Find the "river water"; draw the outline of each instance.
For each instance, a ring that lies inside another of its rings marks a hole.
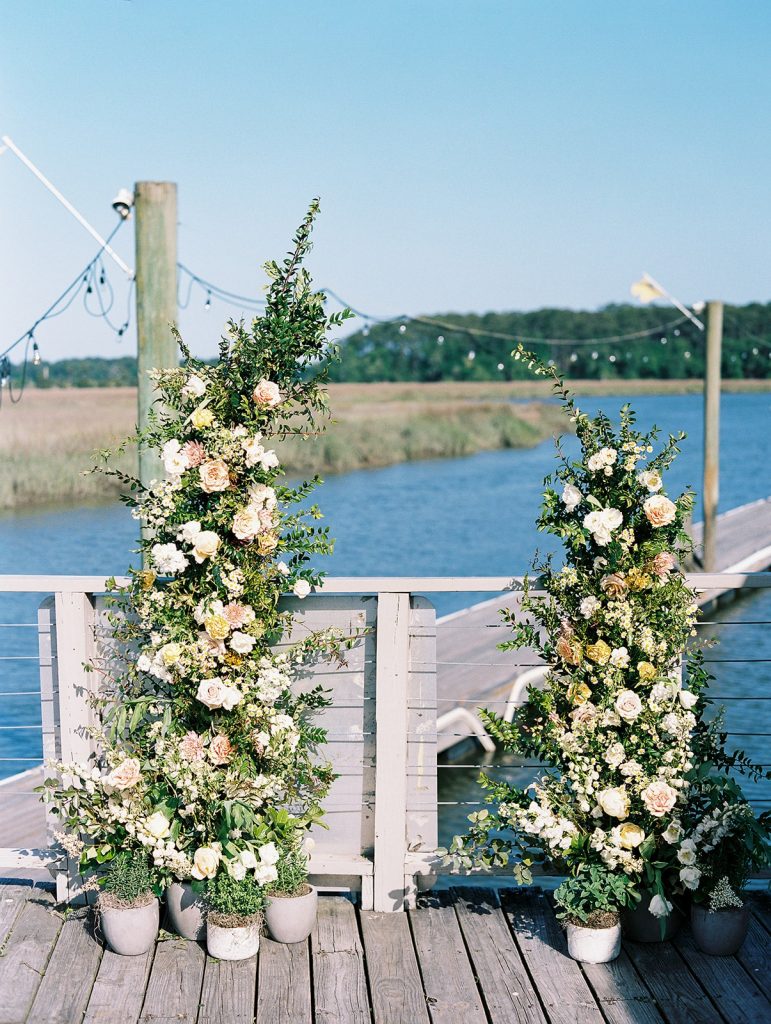
[[[324,565],[330,575],[426,576],[515,575],[528,569],[536,547],[547,551],[552,541],[535,530],[543,478],[554,466],[554,446],[548,441],[532,449],[488,452],[465,458],[416,462],[331,477],[315,495],[336,540],[335,556]],[[136,525],[122,505],[40,511],[0,516],[0,574],[122,574],[132,562]],[[40,754],[37,696],[11,696],[17,691],[37,689],[34,630],[37,595],[0,595],[0,725],[33,725],[28,731],[0,731],[0,778],[28,767]],[[721,511],[771,494],[768,458],[771,394],[724,395],[721,420]],[[631,400],[643,429],[655,423],[666,433],[684,430],[689,435],[665,483],[672,494],[689,485],[699,491],[702,468],[702,402],[699,395],[637,397]],[[771,631],[763,623],[771,622],[771,592],[765,590],[719,612],[721,649],[715,658],[771,658]],[[464,801],[477,799],[476,771],[449,766],[440,770],[441,825],[444,839],[463,825]],[[768,682],[768,664],[743,663],[713,666],[720,674],[715,689],[734,697],[757,695]],[[730,729],[771,733],[770,702],[743,699],[728,703]],[[485,595],[431,595],[439,615],[457,610]],[[614,418],[624,397],[582,400],[581,407],[591,413],[600,408]],[[736,739],[759,760],[771,761],[766,737]],[[496,770],[520,779],[521,772],[508,773],[506,759],[495,758]],[[575,451],[575,440],[569,439],[565,449]]]

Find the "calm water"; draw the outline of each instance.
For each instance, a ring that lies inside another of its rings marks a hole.
[[[468,458],[411,463],[331,477],[316,495],[337,542],[334,558],[327,561],[327,570],[333,575],[515,575],[527,570],[537,546],[546,551],[552,538],[540,537],[534,527],[544,477],[554,467],[553,446],[549,441],[531,450],[483,453]],[[0,516],[0,573],[41,574],[121,574],[132,562],[136,524],[120,505]],[[771,394],[723,396],[721,429],[721,510],[771,494],[767,449],[771,414]],[[689,436],[666,484],[671,493],[691,484],[698,492],[701,476],[702,402],[695,396],[640,396],[632,400],[643,429],[655,423],[666,432],[686,431]],[[21,626],[0,626],[0,693],[38,688],[34,657],[34,629]],[[734,624],[721,627],[720,659],[771,657],[771,630]],[[769,671],[765,664],[714,665],[720,672],[719,690],[735,696],[759,691]],[[736,731],[760,731],[759,719],[771,734],[771,716],[766,702],[734,701],[729,704],[729,725]],[[441,800],[476,800],[475,773],[450,767],[440,769]],[[719,613],[725,621],[771,621],[771,592],[761,593]],[[39,733],[31,731],[0,732],[0,758],[38,758]],[[34,623],[38,596],[0,596],[0,623]],[[36,697],[2,696],[1,724],[37,724]],[[485,595],[433,595],[439,615],[481,599]],[[585,399],[581,407],[615,416],[624,398]],[[445,834],[455,831],[465,808],[443,808],[442,825]],[[742,745],[761,759],[768,739],[741,739]],[[30,762],[1,760],[0,777],[24,769]],[[499,758],[496,772],[507,769]]]

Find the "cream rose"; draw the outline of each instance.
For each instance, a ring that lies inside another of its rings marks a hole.
[[[612,573],[603,577],[600,584],[604,593],[615,599],[623,597],[628,592],[628,586],[623,576],[617,573]]]
[[[230,623],[223,613],[215,613],[206,617],[204,621],[204,627],[208,635],[214,640],[223,640],[230,634]]]
[[[680,703],[684,709],[689,710],[698,702],[698,695],[686,690],[681,689],[678,694]]]
[[[201,680],[196,694],[196,698],[211,710],[217,709],[223,706],[224,693],[227,688],[219,677],[215,677]]]
[[[221,858],[217,850],[210,847],[201,847],[196,850],[193,859],[193,866],[190,874],[197,880],[211,879],[215,877]]]
[[[115,767],[107,776],[105,780],[106,785],[115,789],[124,790],[131,788],[137,784],[141,777],[141,766],[139,760],[135,758],[128,758]]]
[[[193,543],[193,556],[198,564],[202,564],[205,560],[213,557],[216,553],[220,544],[220,538],[214,531],[201,531],[195,537]]]
[[[147,818],[144,824],[145,831],[157,840],[164,838],[170,833],[170,823],[166,816],[161,812],[157,811]]]
[[[259,509],[253,506],[249,506],[238,513],[234,517],[232,530],[234,534],[239,540],[246,541],[251,541],[260,531],[262,524]]]
[[[583,499],[583,495],[581,491],[573,485],[566,484],[562,493],[561,500],[565,505],[568,512],[572,511],[580,504]]]
[[[629,811],[629,800],[626,789],[623,785],[619,787],[613,787],[600,791],[597,795],[597,801],[601,809],[606,815],[622,819],[626,818]]]
[[[639,826],[631,822],[626,822],[619,827],[619,843],[625,849],[629,850],[637,848],[644,841],[646,836],[644,830]]]
[[[179,661],[182,653],[182,648],[180,643],[172,642],[165,645],[159,650],[158,654],[164,666],[171,667]]]
[[[638,717],[642,710],[642,703],[638,695],[633,690],[623,690],[617,697],[614,704],[616,710],[621,718],[627,721],[633,721]]]
[[[675,504],[669,499],[663,495],[654,494],[643,503],[643,509],[646,516],[653,527],[661,527],[672,523],[675,519],[677,511]]]
[[[226,463],[221,459],[213,459],[202,463],[199,467],[200,482],[201,488],[204,492],[209,493],[220,492],[225,490],[230,486],[229,472]]]
[[[662,479],[660,474],[654,470],[647,470],[638,474],[637,480],[650,491],[655,492],[659,491],[662,486]]]
[[[256,639],[252,636],[246,633],[239,631],[235,631],[232,635],[229,644],[232,650],[238,654],[248,654],[256,644]]]
[[[303,599],[308,596],[311,590],[311,584],[306,580],[301,578],[301,579],[296,580],[293,586],[293,592],[298,598]]]
[[[641,795],[646,808],[653,817],[662,817],[670,812],[676,803],[677,792],[663,780],[656,780],[648,785],[643,791]]]
[[[267,379],[263,378],[257,384],[253,392],[253,401],[258,405],[267,408],[273,408],[281,402],[282,398],[278,385],[274,382]]]

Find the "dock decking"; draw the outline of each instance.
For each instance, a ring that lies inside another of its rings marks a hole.
[[[233,964],[210,959],[202,945],[165,935],[148,955],[119,958],[95,937],[90,911],[60,913],[47,889],[6,883],[0,890],[0,1024],[266,1024],[767,1024],[771,1019],[769,959],[771,952],[771,902],[764,894],[753,900],[751,932],[736,957],[714,959],[698,952],[685,927],[673,944],[626,944],[619,959],[607,965],[580,965],[567,956],[564,937],[546,896],[539,891],[462,888],[422,896],[417,909],[406,914],[362,913],[344,897],[322,896],[316,930],[308,942],[286,947],[263,937],[258,957]]]

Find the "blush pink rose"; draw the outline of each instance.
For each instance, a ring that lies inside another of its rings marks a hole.
[[[131,788],[139,782],[141,775],[141,768],[139,760],[135,758],[128,758],[122,762],[111,771],[107,777],[106,781],[109,786],[119,790],[123,790]]]
[[[243,605],[234,602],[227,605],[223,610],[223,615],[233,630],[242,628],[248,622],[248,609]]]
[[[649,784],[643,791],[641,795],[644,803],[650,814],[655,817],[662,817],[671,811],[677,801],[677,792],[663,780],[658,780]]]
[[[651,571],[658,577],[662,579],[666,578],[675,567],[676,561],[674,556],[668,552],[661,552],[654,557],[651,563]]]
[[[264,378],[259,381],[254,390],[253,397],[255,404],[268,408],[273,408],[281,402],[282,398],[278,385],[274,382]]]
[[[199,466],[206,459],[206,451],[204,445],[198,441],[191,440],[185,443],[180,451],[186,459],[191,468]]]
[[[220,492],[226,490],[230,485],[229,472],[226,463],[220,459],[205,461],[200,465],[199,470],[201,485],[202,490],[208,493]]]
[[[201,737],[192,730],[184,736],[179,745],[179,753],[185,760],[192,761],[202,760],[205,756],[205,748]]]
[[[212,738],[209,746],[208,755],[211,762],[215,765],[225,765],[232,759],[233,749],[228,737],[223,734],[218,734]]]
[[[675,504],[669,499],[663,495],[655,494],[650,497],[644,502],[643,507],[646,517],[653,527],[660,527],[671,524],[675,519],[677,510]]]

